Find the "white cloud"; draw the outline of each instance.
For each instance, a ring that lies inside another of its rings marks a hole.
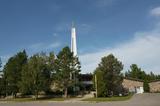
[[[57,48],[57,47],[61,46],[61,43],[59,42],[54,42],[56,43],[51,43],[53,44],[48,45],[47,49]]]
[[[87,35],[85,34],[89,35],[89,34],[93,29],[94,31],[94,27],[89,24],[84,23],[79,25],[78,26],[77,31],[78,31],[80,35]]]
[[[33,44],[28,48],[33,49],[35,50],[36,48],[36,50],[41,48],[45,45],[42,43],[35,43],[37,44]]]
[[[80,55],[80,60],[82,64],[82,73],[91,72],[95,71],[94,70],[98,65],[101,60],[102,57],[106,56],[111,53],[115,55],[124,65],[124,71],[126,71],[128,70],[130,65],[136,63],[134,64],[138,64],[141,68],[147,72],[153,71],[154,72],[160,74],[160,34],[160,26],[158,21],[155,26],[157,26],[153,29],[149,31],[143,32],[137,32],[134,34],[134,38],[126,42],[121,43],[118,45],[112,48],[105,48],[102,50],[98,50],[95,52]],[[158,12],[157,13],[158,15]]]
[[[160,16],[160,7],[157,7],[151,10],[151,15],[156,16]]]
[[[48,44],[44,43],[37,43],[30,46],[29,45],[29,50],[38,52],[39,51],[52,49],[57,48],[61,46],[61,42],[57,42],[59,41],[52,43]]]

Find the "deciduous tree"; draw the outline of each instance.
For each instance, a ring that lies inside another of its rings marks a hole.
[[[21,92],[24,93],[30,93],[30,92],[35,95],[35,99],[39,98],[38,97],[39,92],[41,91],[45,91],[49,89],[50,85],[50,72],[47,68],[47,64],[46,57],[45,55],[35,54],[37,55],[34,55],[29,59],[27,64],[24,67],[22,73],[22,80],[20,84],[21,88]]]

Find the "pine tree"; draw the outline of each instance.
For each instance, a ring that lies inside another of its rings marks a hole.
[[[55,61],[56,79],[56,83],[57,82],[59,87],[62,89],[63,89],[64,93],[64,96],[67,97],[68,95],[68,88],[74,84],[74,80],[73,76],[76,77],[80,71],[80,62],[79,62],[77,57],[74,57],[72,52],[70,51],[69,47],[64,47],[59,53],[57,56],[57,59]]]
[[[19,88],[18,86],[20,85],[18,85],[21,80],[21,77],[22,67],[26,64],[27,60],[27,55],[25,51],[25,50],[23,51],[18,53],[14,56],[10,58],[4,67],[4,74],[5,82],[7,90],[6,92],[9,94],[11,94],[15,97],[17,96],[15,95],[19,92]]]
[[[0,69],[2,67],[2,62],[0,57]],[[1,71],[2,70],[0,70],[0,71]]]
[[[120,93],[119,89],[116,88],[119,88],[121,86],[122,82],[122,74],[121,72],[123,68],[123,66],[121,62],[111,54],[106,57],[104,57],[102,58],[100,63],[95,72],[95,73],[99,74],[97,78],[99,85],[98,83],[98,88],[102,89],[100,90],[102,91],[97,90],[99,91],[98,94],[99,96],[103,96],[116,95]]]

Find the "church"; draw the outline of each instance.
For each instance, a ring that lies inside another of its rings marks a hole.
[[[129,78],[124,78],[122,84],[125,89],[126,89],[130,92],[137,93],[142,93],[144,92],[143,87],[143,81],[137,79]],[[91,74],[81,74],[80,77],[81,77],[80,80],[84,85],[86,88],[84,89],[88,90],[91,90],[93,87],[93,83],[92,79],[93,75]],[[78,56],[77,53],[77,49],[76,34],[76,29],[74,25],[72,23],[71,34],[71,53],[72,51],[74,56]]]

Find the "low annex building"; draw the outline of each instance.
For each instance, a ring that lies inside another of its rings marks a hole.
[[[129,92],[138,93],[143,93],[144,92],[143,85],[143,81],[141,80],[136,79],[132,78],[124,78],[122,84],[125,89],[129,90]]]
[[[143,93],[144,92],[143,85],[143,81],[138,79],[132,78],[123,78],[123,82],[122,83],[123,87],[129,91],[129,92],[136,93]],[[92,86],[93,86],[93,82],[92,78],[93,78],[92,74],[81,74],[80,77],[80,82],[84,85],[85,85],[86,90],[91,90]]]
[[[150,91],[151,92],[153,93],[160,92],[160,80],[155,80],[157,81],[153,81],[149,83]]]

